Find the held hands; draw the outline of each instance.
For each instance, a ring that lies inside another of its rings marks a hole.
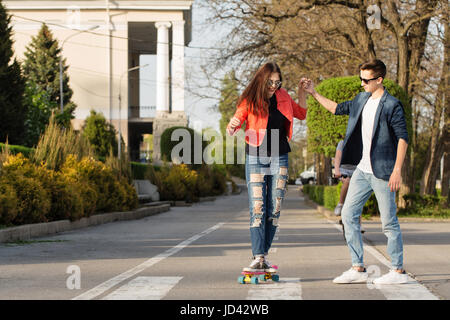
[[[226,129],[227,133],[229,136],[233,136],[235,132],[236,127],[239,126],[240,122],[239,118],[233,117],[228,124]]]
[[[301,86],[303,90],[310,94],[313,94],[315,90],[314,89],[314,84],[311,79],[305,78],[301,78],[299,85],[299,90]]]

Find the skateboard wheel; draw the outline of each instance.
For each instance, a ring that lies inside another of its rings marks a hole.
[[[259,277],[258,277],[260,281],[266,281],[267,280],[265,275],[259,275]]]
[[[258,284],[258,278],[256,277],[252,277],[251,279],[251,283],[254,284]]]
[[[279,275],[272,275],[272,280],[276,282],[280,281],[279,280]]]
[[[244,284],[245,282],[245,277],[244,276],[240,276],[239,278],[238,276],[238,283]]]

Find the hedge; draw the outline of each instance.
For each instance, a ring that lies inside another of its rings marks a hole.
[[[303,185],[303,191],[310,199],[318,204],[323,206],[333,211],[339,201],[342,184],[341,181],[339,184],[334,186],[312,185]],[[368,200],[363,208],[362,215],[370,215],[374,216],[379,215],[378,205],[376,199],[375,195],[372,193]]]
[[[29,158],[31,155],[34,149],[23,146],[17,145],[12,145],[8,144],[8,148],[11,153],[11,154],[15,154],[22,153],[25,157]],[[6,145],[5,143],[0,143],[0,151],[4,149]]]
[[[96,213],[131,210],[137,207],[138,203],[136,192],[134,188],[125,178],[119,179],[112,168],[95,159],[86,157],[79,160],[71,154],[64,163],[60,171],[51,170],[44,165],[36,165],[20,153],[16,155],[10,155],[3,161],[0,176],[0,225],[16,225],[45,222],[65,219],[76,220]]]

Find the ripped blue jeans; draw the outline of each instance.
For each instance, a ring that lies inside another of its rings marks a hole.
[[[288,176],[288,153],[278,156],[270,157],[246,155],[246,161],[245,165],[246,173],[246,178],[249,196],[250,222],[250,232],[253,256],[260,256],[268,253],[278,226],[278,222],[280,217],[281,205],[285,195]]]

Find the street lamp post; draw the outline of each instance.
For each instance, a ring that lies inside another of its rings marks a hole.
[[[119,101],[119,121],[118,128],[119,126],[118,135],[119,133],[118,142],[118,158],[120,161],[121,155],[121,99],[121,87],[122,79],[125,74],[128,74],[128,72],[136,70],[140,68],[148,66],[148,64],[144,64],[146,65],[132,67],[127,70],[123,72],[120,78],[119,85],[119,93],[118,97]]]
[[[63,47],[66,41],[71,38],[79,34],[84,32],[93,30],[99,27],[99,25],[96,25],[86,30],[80,30],[80,31],[65,38],[61,46],[61,56],[59,62],[59,68],[60,88],[60,105],[61,113],[63,113],[63,107],[64,103],[63,98],[63,77],[62,58],[62,53]]]

